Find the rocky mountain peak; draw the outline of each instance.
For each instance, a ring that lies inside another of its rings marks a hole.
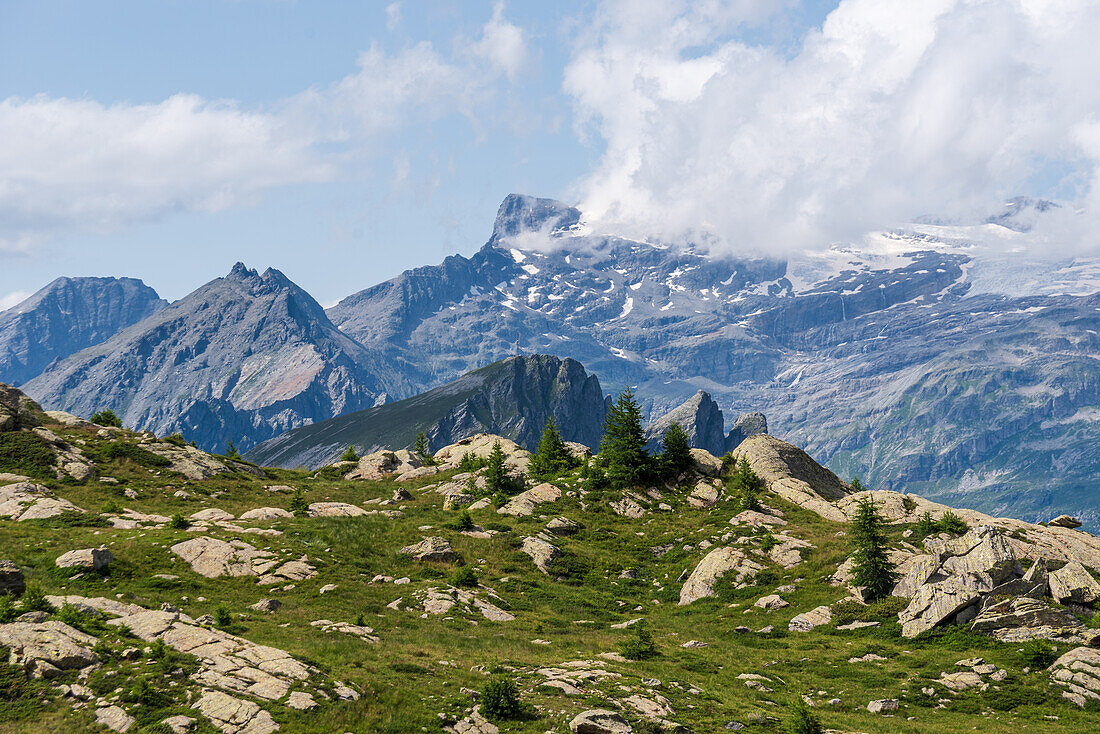
[[[514,236],[529,231],[544,231],[548,234],[561,233],[580,223],[581,214],[579,210],[555,200],[513,193],[508,195],[501,204],[494,224],[492,241]]]
[[[748,436],[767,433],[767,421],[764,415],[758,412],[741,414],[729,434],[725,434],[723,413],[709,393],[701,389],[685,402],[652,422],[646,430],[650,450],[659,450],[663,435],[673,423],[677,423],[686,431],[692,448],[701,448],[719,456],[734,449]]]

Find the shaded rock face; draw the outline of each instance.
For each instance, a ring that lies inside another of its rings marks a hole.
[[[277,437],[246,453],[249,459],[261,465],[314,468],[333,462],[350,444],[362,455],[381,449],[411,448],[419,431],[425,432],[433,450],[483,432],[510,438],[526,449],[535,449],[547,419],[552,417],[566,440],[598,446],[608,402],[596,376],[587,374],[583,366],[574,360],[541,355],[509,358],[467,374],[448,384],[408,399],[298,428]]]
[[[15,307],[0,313],[0,382],[21,385],[39,374],[54,360],[63,359],[83,349],[105,341],[121,330],[138,322],[169,305],[140,280],[129,278],[62,277],[55,280]]]
[[[727,436],[725,432],[723,413],[709,393],[699,390],[696,394],[679,406],[652,422],[645,431],[650,451],[659,451],[664,434],[673,423],[678,423],[685,431],[693,448],[703,449],[718,457],[734,449],[748,436],[767,432],[767,422],[763,413],[750,413],[739,416],[734,427]]]
[[[42,411],[39,405],[28,397],[21,391],[9,385],[0,383],[0,432],[7,432],[21,430],[30,430],[40,424],[34,413]]]
[[[386,395],[409,388],[384,367],[385,361],[335,328],[315,300],[275,269],[260,274],[238,263],[226,277],[217,279],[105,341],[55,363],[24,386],[27,392],[48,407],[84,416],[111,407],[127,424],[163,435],[178,431],[208,450],[222,450],[231,439],[243,450],[288,428],[377,404]]]
[[[0,595],[9,593],[15,596],[21,596],[26,587],[24,575],[16,564],[7,560],[0,560]]]

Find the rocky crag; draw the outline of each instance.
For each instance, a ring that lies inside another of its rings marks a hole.
[[[553,419],[566,440],[591,445],[598,444],[607,404],[597,376],[588,374],[578,361],[545,355],[512,357],[472,372],[452,382],[412,398],[353,413],[291,430],[256,447],[247,454],[248,459],[264,465],[315,468],[332,462],[350,445],[361,455],[385,448],[411,448],[418,432],[424,431],[432,447],[444,446],[479,433],[492,433],[510,438],[528,449],[534,449],[548,419]]]

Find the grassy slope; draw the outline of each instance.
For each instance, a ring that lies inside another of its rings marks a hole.
[[[1098,714],[1064,703],[1041,670],[1025,674],[1019,648],[965,636],[952,643],[899,639],[894,626],[859,633],[822,629],[802,634],[785,632],[790,617],[845,595],[823,581],[849,553],[843,527],[770,496],[765,500],[786,512],[794,533],[818,545],[794,570],[774,569],[777,581],[750,592],[721,588],[721,597],[679,607],[677,578],[707,553],[697,543],[727,532],[750,534],[728,524],[735,510],[728,502],[711,509],[689,509],[682,490],[670,494],[675,511],[628,521],[598,506],[582,511],[575,497],[545,507],[547,516],[562,514],[584,524],[584,531],[557,543],[589,566],[588,574],[567,584],[542,576],[518,549],[520,539],[541,529],[547,518],[506,518],[490,509],[472,513],[478,524],[500,523],[508,529],[490,540],[473,539],[442,527],[454,514],[443,510],[440,495],[414,491],[403,518],[292,519],[274,525],[285,532],[280,537],[240,536],[254,545],[308,554],[320,573],[289,592],[275,592],[248,579],[206,579],[194,573],[166,549],[193,534],[180,530],[118,530],[100,527],[51,527],[44,523],[0,521],[0,556],[12,559],[48,591],[119,597],[154,608],[168,600],[195,617],[224,604],[238,614],[235,630],[252,641],[279,647],[316,664],[332,678],[357,684],[367,693],[360,702],[329,704],[309,715],[271,706],[284,732],[440,732],[439,712],[460,718],[472,704],[461,688],[479,688],[486,678],[482,670],[504,665],[521,684],[524,698],[541,708],[539,720],[501,725],[504,732],[567,731],[566,723],[578,712],[630,695],[621,686],[645,695],[644,678],[657,678],[676,711],[675,719],[698,732],[717,731],[729,720],[749,722],[755,713],[772,718],[749,725],[749,732],[781,731],[789,702],[801,693],[810,694],[826,727],[861,732],[1095,732]],[[308,501],[336,500],[356,503],[393,494],[391,482],[317,481],[300,472],[278,471],[274,482],[243,477],[195,483],[153,474],[124,461],[101,470],[140,492],[138,500],[123,499],[110,486],[53,483],[58,494],[93,512],[116,505],[168,515],[218,506],[236,515],[257,506],[286,506],[290,497],[265,491],[267,484],[283,483],[302,488]],[[417,564],[396,551],[428,534],[444,535],[518,618],[505,624],[461,617],[421,619],[416,613],[386,609],[386,604],[450,577],[453,566]],[[605,664],[623,677],[587,686],[588,697],[569,697],[540,688],[536,669],[613,651],[632,634],[609,626],[638,616],[645,617],[662,654],[651,661]],[[946,708],[934,709],[918,691],[962,658],[981,656],[1010,672],[1001,689],[1023,691],[1035,701],[1008,711],[992,711],[993,696],[957,694]],[[0,733],[90,729],[91,715],[50,699],[37,711],[6,717],[0,701]],[[65,550],[105,543],[117,557],[109,576],[69,581],[53,570],[53,560]],[[377,646],[308,626],[316,618],[352,621],[361,613],[382,639]],[[751,607],[753,600],[788,582],[798,585],[789,608],[769,613]],[[864,710],[869,699],[902,697],[899,715],[885,719]],[[747,671],[771,677],[773,694],[749,689],[736,676]],[[274,615],[252,613],[247,606],[266,596],[278,596],[285,606]],[[144,662],[111,662],[124,683],[144,674]],[[410,585],[369,584],[375,573],[412,577]],[[848,658],[872,651],[888,661],[848,664]],[[734,631],[740,624],[756,629],[771,624],[779,631],[766,635]],[[179,582],[167,583],[149,577],[154,573],[177,573]],[[657,559],[649,547],[673,542],[673,549]],[[687,650],[679,645],[690,639],[707,641],[708,647]],[[623,568],[638,568],[638,580],[617,579]],[[183,501],[172,494],[184,487],[195,496]],[[330,582],[338,589],[321,597],[316,590]],[[217,529],[208,534],[229,540],[235,534]],[[111,646],[134,643],[107,634]],[[92,441],[91,433],[65,432]]]

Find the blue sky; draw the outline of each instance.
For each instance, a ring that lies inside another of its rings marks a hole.
[[[1088,69],[1097,68],[1095,3],[1065,1],[1037,14],[1034,2],[931,0],[925,5],[857,0],[830,2],[615,0],[566,3],[498,2],[304,2],[260,0],[106,2],[0,1],[0,308],[60,275],[128,275],[142,278],[167,298],[178,298],[242,260],[254,267],[276,266],[326,304],[410,267],[437,262],[452,252],[471,253],[485,242],[499,201],[512,191],[566,199],[611,230],[676,239],[710,237],[727,248],[772,254],[853,236],[928,211],[955,213],[986,209],[1008,194],[1053,193],[1091,204],[1100,149],[1100,95]]]

